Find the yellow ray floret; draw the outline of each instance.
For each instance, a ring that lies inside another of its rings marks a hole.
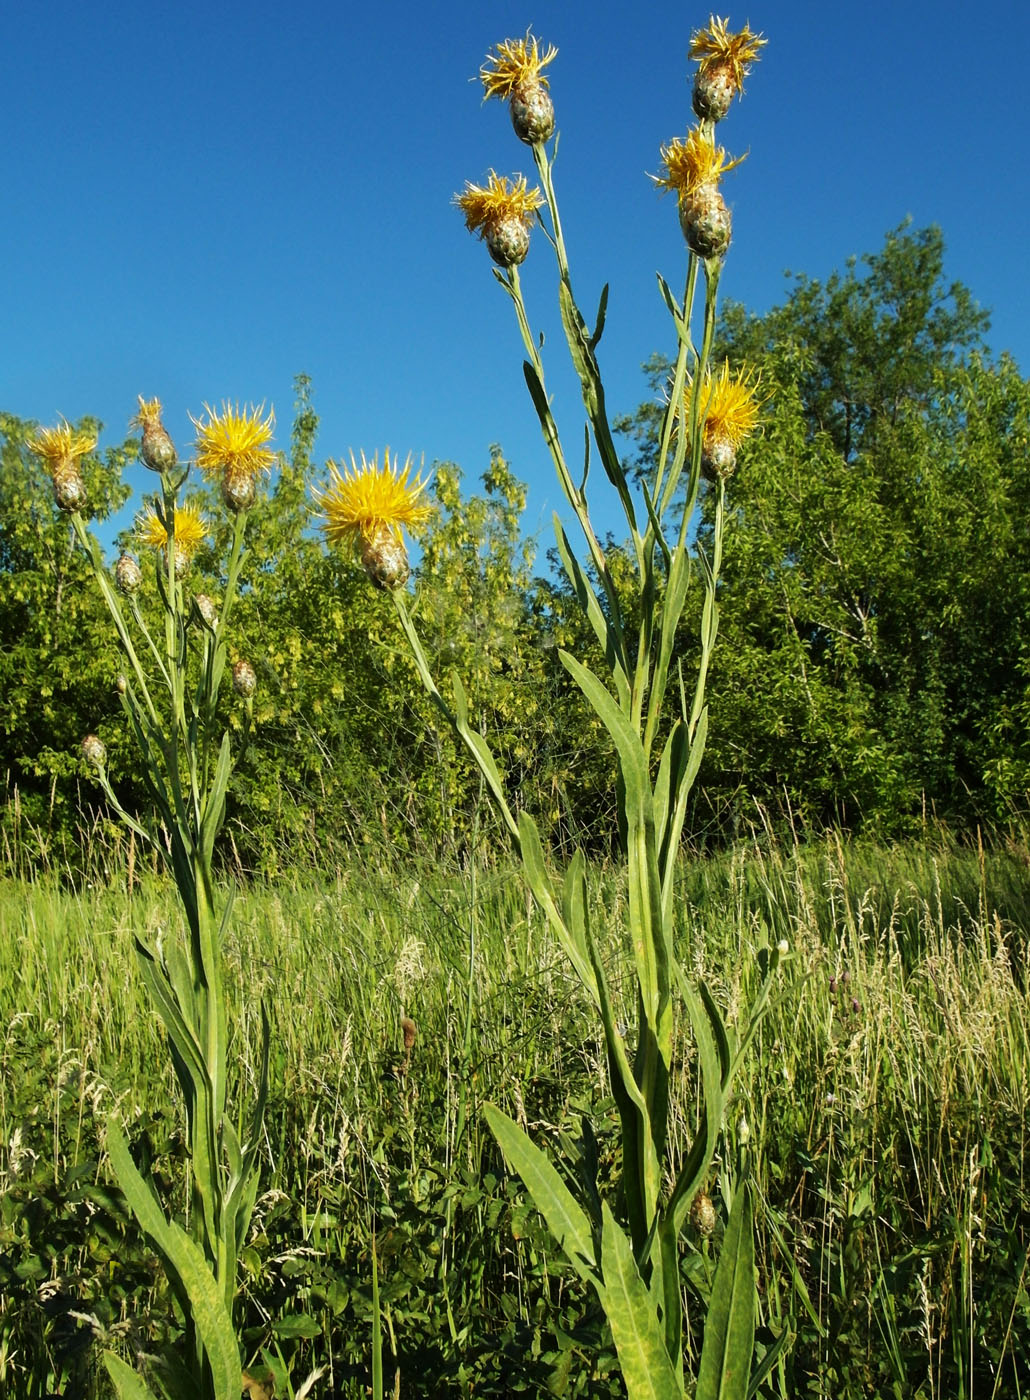
[[[710,19],[709,28],[697,31],[692,37],[689,52],[690,59],[698,61],[702,74],[726,64],[732,69],[735,86],[739,92],[751,64],[759,58],[759,49],[768,42],[760,34],[756,34],[746,25],[743,30],[735,34],[729,33],[727,21],[713,15]]]
[[[401,526],[413,532],[426,523],[432,512],[432,505],[418,502],[426,483],[417,477],[409,482],[412,465],[410,455],[402,467],[387,447],[383,455],[383,467],[379,467],[376,453],[369,462],[362,451],[359,468],[352,451],[350,468],[340,469],[334,461],[328,461],[331,476],[330,483],[317,497],[323,514],[322,528],[329,543],[356,549],[381,537],[385,530],[396,540],[401,540]]]
[[[136,427],[145,428],[149,425],[153,427],[163,426],[162,421],[162,406],[159,399],[145,400],[142,395],[138,395],[139,410],[130,421],[129,428]]]
[[[41,428],[29,445],[31,450],[42,459],[51,475],[58,471],[70,469],[78,459],[90,452],[97,446],[97,434],[75,430],[65,421],[58,428]]]
[[[246,410],[223,402],[222,413],[218,414],[205,404],[206,422],[191,418],[198,431],[196,442],[196,462],[204,473],[216,479],[225,478],[235,482],[244,479],[253,480],[260,472],[270,470],[276,454],[267,447],[274,425],[274,414],[270,412],[263,420],[264,405]]]
[[[652,177],[660,188],[677,191],[681,197],[688,196],[700,187],[718,182],[722,175],[739,165],[746,157],[742,156],[728,161],[725,149],[718,146],[697,127],[689,132],[685,141],[676,139],[660,149],[666,173]]]
[[[454,196],[454,201],[463,212],[468,230],[482,232],[516,217],[528,227],[534,214],[544,202],[538,188],[529,189],[524,175],[512,181],[491,171],[485,188],[466,181],[466,189],[462,194]]]
[[[717,443],[726,444],[736,449],[753,433],[758,423],[760,409],[767,396],[760,393],[760,376],[751,371],[740,371],[731,376],[727,360],[718,376],[705,378],[702,413],[704,417],[704,441],[707,446]]]
[[[542,55],[537,40],[528,32],[524,39],[501,41],[488,56],[479,73],[487,97],[509,98],[520,87],[528,83],[538,83],[546,89],[549,80],[542,76],[542,69],[556,57],[558,50],[551,45]]]
[[[188,560],[194,555],[203,542],[206,534],[206,521],[197,508],[188,503],[175,509],[173,531],[176,553]],[[139,524],[139,536],[142,544],[155,548],[164,548],[168,542],[168,533],[165,525],[155,511],[148,511]]]

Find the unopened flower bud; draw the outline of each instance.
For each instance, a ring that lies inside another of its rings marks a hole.
[[[81,752],[88,761],[98,768],[104,767],[106,760],[106,747],[96,734],[88,734],[81,742]]]
[[[691,1223],[698,1233],[707,1236],[713,1233],[716,1223],[716,1212],[710,1196],[705,1191],[699,1191],[692,1201],[689,1214]]]
[[[235,693],[245,699],[252,697],[255,693],[257,682],[256,674],[251,664],[245,660],[240,660],[234,664],[232,672],[232,683]]]
[[[738,1140],[741,1146],[746,1146],[750,1138],[750,1128],[745,1116],[741,1115],[737,1125],[737,1134]]]
[[[54,500],[61,510],[71,513],[81,510],[86,502],[86,490],[81,476],[75,468],[55,475],[53,479]]]
[[[120,590],[127,595],[132,595],[137,591],[142,582],[142,573],[139,565],[134,557],[126,553],[121,555],[115,566],[115,580]]]
[[[401,1025],[403,1036],[403,1043],[406,1051],[410,1051],[414,1045],[417,1035],[417,1027],[415,1022],[410,1018],[406,1016],[402,1016],[401,1021]]]
[[[116,680],[115,686],[116,690],[119,695],[124,695],[127,693],[128,685],[127,679],[124,674],[120,674]]]
[[[789,951],[789,941],[785,938],[781,938],[777,944],[777,951],[782,956],[786,956]]]
[[[406,549],[402,539],[398,537],[387,527],[383,527],[369,540],[362,544],[361,561],[369,578],[378,588],[387,591],[403,586],[411,573]]]
[[[216,605],[210,597],[201,594],[194,597],[194,604],[203,622],[212,629],[216,626],[218,618]]]

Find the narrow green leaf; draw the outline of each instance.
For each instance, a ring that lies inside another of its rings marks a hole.
[[[596,1002],[597,992],[594,975],[587,949],[568,927],[554,899],[544,860],[543,849],[538,827],[530,814],[523,810],[518,816],[518,840],[524,875],[531,891],[575,969],[583,985]]]
[[[181,1227],[168,1219],[136,1167],[117,1120],[112,1115],[107,1122],[107,1148],[117,1180],[139,1224],[156,1248],[179,1297],[187,1301],[190,1315],[202,1344],[211,1370],[215,1393],[221,1400],[239,1396],[241,1368],[239,1349],[220,1284],[200,1249]]]
[[[491,1103],[484,1104],[484,1114],[510,1168],[518,1173],[550,1230],[566,1257],[582,1278],[600,1289],[600,1281],[597,1275],[594,1242],[588,1218],[547,1156],[513,1120]]]
[[[593,351],[599,343],[602,336],[605,324],[609,290],[609,286],[606,282],[601,292],[594,332],[589,341],[589,348]]]
[[[603,1207],[602,1260],[604,1291],[602,1301],[612,1333],[629,1400],[682,1400],[683,1389],[674,1365],[665,1348],[663,1327],[650,1292],[641,1278],[629,1242],[616,1223],[606,1202]]]
[[[750,1188],[746,1181],[740,1185],[735,1196],[714,1279],[708,1313],[706,1318],[695,1400],[747,1400],[754,1343],[755,1315],[754,1241]]]
[[[119,1400],[157,1400],[153,1392],[139,1375],[133,1370],[117,1355],[110,1351],[105,1351],[103,1355],[104,1364]]]

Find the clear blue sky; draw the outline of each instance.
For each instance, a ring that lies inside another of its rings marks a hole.
[[[612,410],[631,409],[645,394],[639,363],[673,343],[653,274],[680,288],[686,261],[673,198],[659,199],[646,176],[659,168],[658,147],[690,126],[688,39],[710,10],[680,3],[421,3],[345,4],[53,3],[9,5],[4,18],[4,133],[0,140],[0,408],[45,423],[90,413],[105,422],[104,443],[122,439],[138,393],[163,399],[168,427],[183,450],[193,435],[187,414],[227,398],[275,407],[278,445],[288,445],[294,373],[310,373],[320,416],[319,459],[383,447],[459,463],[473,487],[496,440],[531,491],[526,523],[548,545],[557,490],[521,376],[521,349],[508,300],[493,281],[486,249],[466,233],[451,195],[489,171],[533,173],[531,153],[514,138],[502,103],[483,104],[475,75],[489,46],[528,29],[561,51],[549,71],[562,139],[556,177],[577,292],[589,318],[604,280],[613,287],[602,357]],[[986,7],[879,0],[756,0],[745,9],[717,11],[763,32],[770,42],[719,136],[732,154],[751,153],[724,185],[736,219],[722,289],[759,312],[783,298],[786,268],[821,277],[851,255],[873,250],[904,217],[944,228],[948,276],[964,281],[992,314],[991,344],[1030,366],[1026,249],[1030,232],[1030,117],[1019,66],[1030,45],[1030,8],[1010,0]],[[522,275],[533,318],[547,334],[559,424],[570,447],[582,433],[556,322],[550,249],[538,234]],[[153,485],[137,467],[133,485]]]

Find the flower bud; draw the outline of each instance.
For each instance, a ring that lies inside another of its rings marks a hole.
[[[781,938],[777,944],[777,951],[782,956],[786,956],[789,951],[789,941],[785,938]]]
[[[716,1212],[710,1196],[705,1191],[699,1191],[692,1201],[689,1214],[691,1223],[695,1230],[701,1235],[708,1236],[713,1233],[716,1223]]]
[[[236,694],[242,698],[248,699],[254,695],[257,683],[256,674],[251,664],[245,660],[240,660],[234,664],[232,672],[232,685]]]
[[[159,473],[171,471],[177,464],[177,452],[170,436],[160,421],[154,422],[149,420],[144,424],[140,452],[140,458],[148,468]]]
[[[210,597],[201,594],[194,597],[194,604],[203,622],[209,627],[214,628],[217,623],[218,617],[216,605]]]
[[[382,527],[371,539],[362,544],[361,561],[368,576],[375,586],[386,592],[405,585],[410,574],[410,568],[406,549],[402,539],[398,537],[387,527]]]
[[[116,679],[115,686],[116,690],[119,695],[126,695],[128,688],[128,682],[126,677],[124,674],[120,674]]]
[[[81,752],[88,761],[98,768],[102,768],[106,762],[106,747],[96,734],[88,734],[81,742]]]
[[[142,582],[142,572],[134,557],[126,553],[121,555],[115,566],[115,577],[117,585],[121,591],[127,595],[132,595],[138,590]]]
[[[750,1128],[745,1116],[741,1115],[737,1125],[737,1134],[738,1140],[741,1146],[746,1146],[750,1138]]]

